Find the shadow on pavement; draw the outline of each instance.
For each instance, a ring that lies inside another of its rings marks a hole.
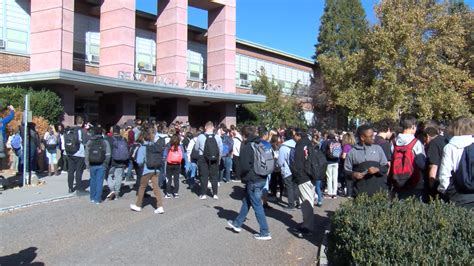
[[[244,187],[239,186],[235,185],[237,186],[233,186],[233,190],[230,194],[230,196],[232,199],[241,201],[242,200],[244,195],[245,189]]]
[[[37,255],[36,250],[37,252],[37,247],[32,247],[22,250],[17,253],[5,256],[0,257],[0,265],[37,265],[35,266],[45,265],[44,263],[40,262],[33,262]]]

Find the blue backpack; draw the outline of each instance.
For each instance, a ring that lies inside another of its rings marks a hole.
[[[454,186],[457,192],[469,194],[474,192],[474,143],[466,147],[465,147],[459,163],[457,171],[453,175],[454,182]]]
[[[18,150],[21,149],[22,142],[22,138],[21,138],[20,134],[15,134],[12,138],[11,142],[11,146],[14,150]]]
[[[232,152],[233,146],[233,139],[226,135],[223,138],[223,156],[227,156],[228,155]]]

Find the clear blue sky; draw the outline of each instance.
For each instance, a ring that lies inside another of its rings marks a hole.
[[[267,46],[308,59],[314,54],[314,44],[316,43],[320,24],[320,19],[323,13],[324,5],[324,0],[237,0],[237,38],[246,40]],[[207,11],[197,9],[190,7],[188,14],[188,23],[203,28],[207,28]],[[137,5],[137,9],[151,13],[156,14],[156,0],[136,0]],[[373,23],[375,19],[373,8],[375,4],[379,0],[361,0],[369,22]],[[464,0],[470,7],[474,7],[474,0]]]

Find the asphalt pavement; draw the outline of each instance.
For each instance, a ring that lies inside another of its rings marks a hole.
[[[180,199],[164,199],[164,214],[154,214],[153,197],[146,198],[142,212],[132,212],[128,205],[135,202],[135,192],[123,187],[125,193],[121,199],[116,201],[106,201],[99,205],[91,204],[88,196],[76,197],[1,213],[0,220],[1,239],[0,244],[0,265],[15,265],[26,263],[53,265],[58,264],[64,265],[79,264],[149,265],[153,264],[182,265],[309,265],[317,263],[318,249],[323,238],[324,231],[329,222],[328,218],[343,199],[325,200],[323,207],[315,207],[316,222],[314,235],[303,239],[297,237],[290,232],[302,219],[300,210],[290,212],[283,210],[283,202],[269,202],[273,209],[266,210],[267,219],[272,237],[271,241],[259,241],[252,238],[259,228],[252,208],[241,233],[237,234],[227,228],[227,220],[236,218],[240,208],[243,191],[243,183],[223,183],[219,189],[219,200],[199,200],[196,194],[186,188],[185,184],[180,185]]]

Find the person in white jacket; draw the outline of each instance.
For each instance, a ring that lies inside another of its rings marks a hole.
[[[474,142],[474,120],[468,117],[462,117],[455,120],[450,127],[450,131],[453,136],[443,150],[443,155],[440,167],[439,180],[440,184],[438,187],[438,191],[444,195],[457,205],[465,207],[470,209],[474,208],[474,193],[469,194],[456,191],[454,184],[451,181],[452,173],[455,173],[458,169],[461,157],[465,148],[473,144]]]

